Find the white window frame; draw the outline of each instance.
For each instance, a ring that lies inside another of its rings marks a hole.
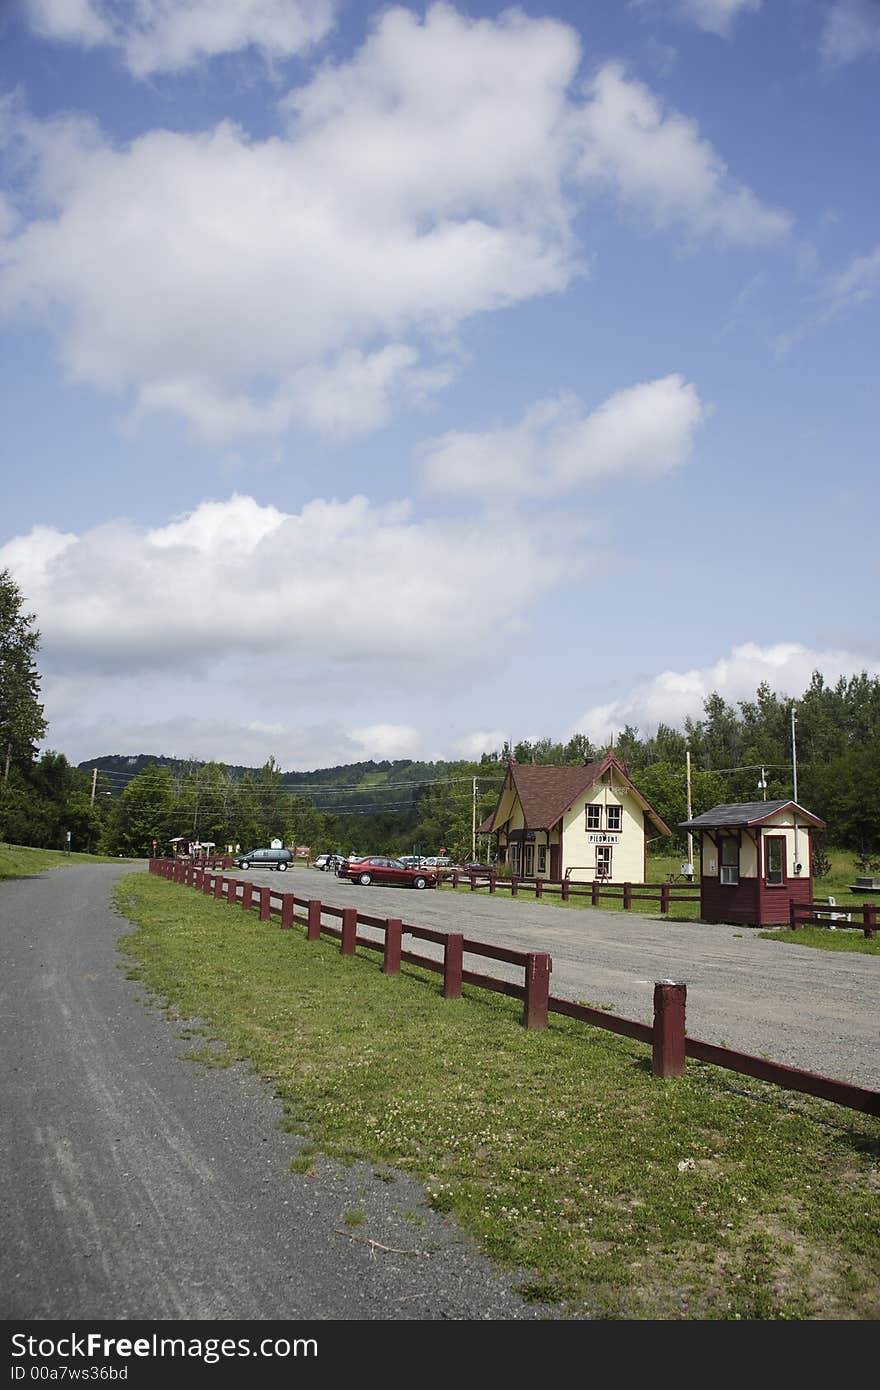
[[[623,810],[622,806],[616,803],[610,803],[606,805],[606,829],[610,832],[618,833],[622,832],[622,828]],[[612,812],[617,823],[612,824]]]
[[[587,831],[597,831],[602,829],[602,807],[600,803],[591,803],[586,805],[586,818],[585,823]],[[595,817],[595,823],[591,823],[591,816]]]
[[[734,836],[722,836],[719,848],[719,879],[721,885],[730,886],[738,886],[740,879],[740,847],[739,842]],[[724,863],[724,848],[728,843],[736,847],[736,863]]]
[[[612,866],[613,860],[612,853],[613,847],[610,845],[600,845],[596,847],[596,867],[595,874],[597,878],[612,878]],[[607,872],[603,866],[607,866]]]

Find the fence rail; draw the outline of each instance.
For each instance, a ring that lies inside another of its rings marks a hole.
[[[491,894],[508,890],[514,898],[522,892],[532,892],[537,900],[554,895],[564,902],[579,897],[590,898],[592,906],[599,906],[603,898],[622,902],[624,910],[629,910],[636,900],[656,902],[661,912],[668,912],[671,903],[694,903],[700,900],[700,885],[675,885],[668,882],[653,884],[613,883],[598,879],[585,883],[575,882],[567,878],[561,880],[513,875],[509,877],[496,874],[468,874],[462,871],[453,871],[451,878],[453,889],[468,883],[472,892],[485,889]]]
[[[383,973],[398,974],[403,961],[443,976],[443,997],[459,999],[463,984],[471,984],[523,1000],[523,1026],[532,1029],[545,1029],[550,1013],[563,1015],[652,1046],[653,1074],[665,1078],[683,1075],[688,1057],[873,1115],[880,1115],[880,1092],[691,1038],[686,1033],[686,984],[672,981],[655,982],[653,1021],[650,1025],[549,994],[553,959],[547,952],[526,952],[402,922],[359,913],[355,907],[339,908],[253,883],[181,861],[150,860],[150,872],[251,912],[256,905],[260,922],[277,914],[282,930],[304,925],[309,942],[325,937],[339,941],[342,955],[354,955],[357,946],[381,954]],[[521,983],[464,968],[466,956],[501,962],[522,969]],[[403,946],[403,937],[442,946],[441,960]],[[381,940],[358,933],[359,925],[381,932]],[[340,922],[339,927],[324,920],[326,916]]]
[[[875,937],[877,930],[877,904],[865,903],[860,906],[851,904],[830,906],[815,902],[808,904],[798,904],[791,902],[789,911],[790,929],[795,931],[807,925],[819,925],[825,927],[857,927],[861,925],[865,938],[869,939]],[[853,920],[860,912],[862,919],[861,924]]]

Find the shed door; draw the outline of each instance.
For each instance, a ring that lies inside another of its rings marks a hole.
[[[560,871],[560,847],[558,844],[550,845],[550,876],[551,880],[559,880],[561,876]]]

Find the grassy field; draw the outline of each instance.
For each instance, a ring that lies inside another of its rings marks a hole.
[[[216,1066],[218,1041],[225,1061],[246,1059],[273,1085],[284,1103],[287,1126],[306,1141],[291,1166],[299,1173],[318,1172],[323,1154],[342,1161],[365,1157],[389,1181],[400,1170],[422,1181],[432,1206],[455,1217],[500,1264],[532,1271],[522,1291],[564,1316],[649,1319],[875,1319],[880,1313],[880,1248],[877,1195],[880,1121],[694,1063],[683,1080],[661,1082],[652,1076],[648,1048],[558,1017],[544,1033],[525,1031],[516,1001],[467,987],[462,1001],[443,1001],[436,976],[408,966],[398,978],[384,977],[372,952],[344,959],[333,942],[307,943],[300,927],[286,933],[229,905],[148,875],[132,875],[117,884],[117,905],[138,927],[121,941],[139,977],[173,1017],[205,1033],[188,1055]],[[364,1234],[382,1243],[383,1232],[366,1224]]]
[[[0,843],[0,879],[36,875],[50,869],[80,863],[119,863],[119,859],[87,854],[32,848]]]
[[[817,948],[822,950],[852,952],[867,954],[880,954],[880,937],[866,938],[860,928],[838,928],[833,931],[824,927],[804,927],[794,931],[787,929],[760,932],[761,937],[783,943]]]

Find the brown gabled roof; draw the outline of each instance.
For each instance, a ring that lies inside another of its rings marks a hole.
[[[569,766],[522,764],[510,761],[509,774],[522,808],[526,828],[550,830],[560,820],[565,811],[612,767],[619,778],[623,780],[662,833],[671,834],[670,830],[630,780],[626,770],[612,751],[590,764]],[[495,818],[507,783],[506,780],[494,812],[479,828],[483,834],[497,829]]]

